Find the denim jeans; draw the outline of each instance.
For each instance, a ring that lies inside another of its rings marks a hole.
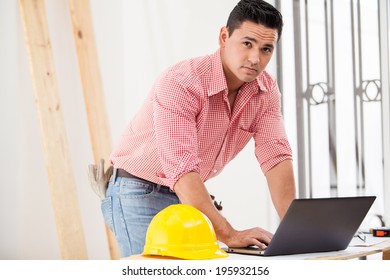
[[[122,258],[135,254],[142,254],[144,247],[147,228],[153,218],[159,211],[172,204],[176,204],[180,203],[177,196],[167,188],[145,180],[130,178],[112,177],[109,183],[105,198],[102,202],[101,206],[105,222],[111,231],[114,233],[120,249]]]

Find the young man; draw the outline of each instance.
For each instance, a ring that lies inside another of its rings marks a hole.
[[[123,256],[142,253],[147,228],[154,215],[167,206],[176,203],[184,203],[194,206],[208,216],[214,227],[218,239],[229,246],[238,247],[252,245],[266,247],[273,235],[260,227],[236,231],[214,206],[204,182],[220,173],[225,165],[241,151],[252,137],[255,141],[255,154],[266,177],[273,202],[281,219],[295,195],[291,150],[286,136],[280,108],[280,93],[275,80],[264,70],[271,58],[282,31],[283,22],[281,14],[272,6],[262,0],[241,0],[231,12],[226,26],[221,29],[219,37],[220,48],[214,54],[181,62],[168,69],[156,82],[142,108],[126,129],[110,158],[114,171],[102,207],[106,222],[115,234]]]

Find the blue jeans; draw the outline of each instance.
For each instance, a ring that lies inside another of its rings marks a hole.
[[[109,183],[105,198],[102,202],[101,206],[105,222],[113,233],[114,233],[120,249],[122,258],[135,254],[142,254],[144,247],[147,228],[153,218],[159,211],[172,204],[176,204],[180,203],[177,196],[167,188],[145,180],[130,178],[112,177]]]

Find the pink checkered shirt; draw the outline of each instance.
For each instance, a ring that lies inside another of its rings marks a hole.
[[[286,135],[280,108],[280,93],[276,81],[264,70],[255,81],[242,85],[231,113],[227,96],[228,90],[219,51],[211,55],[183,61],[166,70],[156,82],[140,111],[127,127],[110,157],[111,163],[117,168],[121,168],[136,176],[152,182],[173,188],[177,180],[183,175],[191,171],[199,172],[203,182],[219,174],[227,163],[233,159],[253,137],[255,144],[255,155],[264,173],[280,162],[293,157]]]

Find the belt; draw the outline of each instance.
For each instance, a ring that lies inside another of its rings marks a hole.
[[[117,170],[116,168],[116,177],[122,177],[126,178],[139,179],[144,180],[144,179],[137,177],[127,172],[126,170],[118,168]]]
[[[116,169],[114,170],[114,177],[120,177],[133,179],[137,179],[141,180],[146,181],[152,184],[159,185],[159,184],[154,183],[139,177],[135,176],[131,174],[125,170],[120,168],[118,168]],[[171,192],[173,193],[173,192],[170,188],[166,186],[160,185],[161,188],[165,188]],[[116,170],[116,174],[115,176],[115,171]]]

